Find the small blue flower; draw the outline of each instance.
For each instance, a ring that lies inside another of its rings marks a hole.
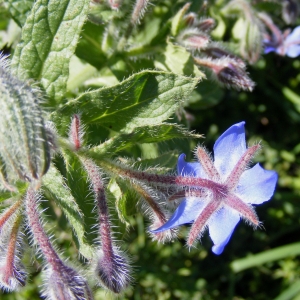
[[[197,237],[201,237],[206,227],[208,227],[210,236],[214,244],[212,251],[218,255],[222,253],[241,217],[255,227],[260,224],[251,204],[257,205],[269,200],[273,195],[277,180],[277,172],[265,170],[258,164],[249,169],[249,164],[256,152],[260,149],[260,145],[255,145],[251,147],[247,148],[245,138],[244,121],[232,126],[221,135],[214,145],[214,160],[212,160],[203,147],[197,147],[196,154],[199,162],[195,162],[189,163],[185,161],[185,154],[179,156],[177,168],[179,176],[189,176],[193,181],[193,178],[203,178],[210,182],[206,187],[196,186],[185,191],[183,196],[180,191],[177,198],[184,198],[175,212],[165,224],[152,232],[156,233],[189,223],[193,223],[187,242],[190,247]],[[173,199],[177,197],[172,196]]]
[[[288,56],[292,58],[293,58],[297,57],[300,53],[300,26],[297,26],[290,34],[290,31],[287,31],[280,35],[280,30],[276,31],[276,36],[274,33],[272,37],[268,36],[264,41],[265,48],[264,53],[266,54],[270,52],[275,52],[280,55],[283,56]]]

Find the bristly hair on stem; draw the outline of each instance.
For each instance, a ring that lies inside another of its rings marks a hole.
[[[46,281],[44,295],[47,299],[67,300],[69,299],[88,300],[92,300],[93,298],[91,291],[85,279],[75,270],[64,263],[55,250],[41,223],[37,204],[39,197],[36,191],[30,186],[27,192],[26,199],[26,212],[28,219],[28,225],[33,235],[33,236],[41,250],[46,262]]]
[[[127,258],[123,252],[117,247],[115,245],[112,237],[110,220],[104,186],[98,166],[91,160],[85,158],[82,162],[88,174],[95,197],[95,202],[97,207],[98,213],[99,230],[100,248],[96,256],[95,271],[101,285],[113,292],[119,294],[129,286],[131,281],[131,275],[130,277],[131,268]]]
[[[1,242],[0,257],[0,288],[5,291],[12,291],[17,290],[25,285],[27,275],[24,267],[20,261],[21,250],[22,240],[20,230],[22,226],[22,222],[23,218],[22,212],[19,208],[19,210],[14,212],[13,221],[9,224],[6,223],[5,230],[4,234],[0,235]]]

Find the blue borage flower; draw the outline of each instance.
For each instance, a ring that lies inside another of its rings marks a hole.
[[[218,255],[222,253],[232,234],[238,222],[243,218],[252,225],[256,227],[260,224],[251,204],[257,205],[269,200],[273,195],[277,180],[277,172],[265,170],[258,164],[249,169],[249,164],[256,152],[260,149],[260,145],[255,145],[251,147],[247,148],[245,138],[244,121],[232,126],[221,135],[214,145],[214,162],[202,147],[196,148],[196,155],[199,161],[190,163],[185,161],[185,154],[179,156],[177,168],[179,176],[187,176],[207,179],[212,182],[211,187],[206,189],[201,187],[190,189],[185,191],[185,196],[173,215],[163,226],[152,232],[156,233],[189,223],[193,223],[187,242],[190,247],[195,239],[201,236],[206,227],[208,227],[210,236],[214,244],[212,251]]]
[[[291,33],[289,29],[280,35],[282,36],[274,35],[273,33],[273,36],[268,36],[264,41],[264,47],[265,45],[264,53],[266,54],[271,52],[275,52],[280,55],[283,56],[288,56],[292,58],[299,56],[300,52],[300,26],[297,26]]]

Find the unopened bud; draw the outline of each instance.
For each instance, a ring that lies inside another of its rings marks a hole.
[[[132,279],[130,275],[131,269],[127,259],[120,249],[113,247],[111,252],[104,251],[100,250],[98,254],[98,258],[96,264],[96,274],[99,279],[102,286],[107,288],[111,291],[117,294],[121,293],[124,289],[128,287]]]
[[[92,300],[93,298],[92,294],[86,281],[77,271],[70,267],[65,265],[55,250],[41,223],[39,215],[38,206],[39,197],[36,191],[31,187],[29,187],[26,197],[26,213],[28,217],[29,228],[31,229],[34,238],[37,242],[44,257],[47,265],[46,288],[44,294],[48,299],[61,300],[73,299],[84,300]]]
[[[95,196],[95,201],[98,209],[99,231],[99,237],[101,244],[101,248],[99,252],[96,264],[96,273],[101,285],[116,293],[120,293],[127,287],[128,287],[131,281],[130,270],[130,266],[127,260],[121,250],[114,246],[111,231],[111,227],[105,191],[105,190],[99,169],[92,160],[81,160],[88,174]]]
[[[282,8],[282,17],[286,24],[294,24],[299,14],[299,2],[298,4],[296,0],[284,0],[282,3],[283,7]]]
[[[205,19],[200,19],[195,26],[201,31],[204,32],[210,32],[215,26],[215,20],[211,18],[207,18]]]
[[[45,281],[46,285],[46,289],[43,293],[48,299],[55,300],[67,300],[71,299],[82,300],[92,300],[93,296],[91,291],[85,279],[80,275],[73,269],[67,266],[63,265],[59,270],[47,270],[48,273]]]
[[[49,167],[50,161],[50,154],[44,122],[39,105],[39,100],[41,97],[37,89],[34,89],[25,82],[21,81],[10,73],[5,58],[0,57],[0,142],[0,156],[3,162],[8,182],[12,182],[18,179],[26,181],[32,181],[36,179],[40,179],[42,175],[46,173]]]
[[[245,70],[241,68],[237,65],[235,61],[229,58],[226,58],[215,60],[208,58],[194,58],[195,63],[202,66],[209,68],[215,76],[218,81],[225,86],[229,88],[231,87],[240,90],[245,90],[252,91],[254,87],[254,82],[250,79]]]
[[[70,127],[69,134],[69,139],[72,144],[74,148],[74,150],[79,150],[82,146],[83,142],[84,130],[82,124],[81,126],[81,122],[80,115],[76,114],[74,115],[73,115]]]
[[[205,34],[194,28],[190,28],[192,29],[187,29],[181,32],[181,34],[177,37],[177,41],[182,45],[188,49],[191,50],[199,50],[205,48],[208,44],[210,40],[208,36]]]
[[[136,1],[132,14],[131,19],[131,23],[135,25],[138,23],[143,16],[146,10],[147,6],[149,2],[149,0],[136,0]]]
[[[211,43],[201,52],[203,52],[209,56],[210,57],[215,59],[226,58],[226,57],[230,58],[235,61],[235,62],[240,68],[244,69],[246,66],[244,61],[240,58],[230,52],[222,47],[224,46],[219,45],[219,43]]]
[[[118,10],[122,4],[123,0],[108,0],[108,3],[111,8],[111,9],[116,10]]]
[[[195,24],[197,16],[195,13],[191,12],[184,16],[183,21],[184,22],[186,26],[191,27]]]

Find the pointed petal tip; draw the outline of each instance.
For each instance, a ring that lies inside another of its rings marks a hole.
[[[224,247],[225,246],[215,245],[212,247],[212,252],[217,255],[219,255],[223,253]]]

